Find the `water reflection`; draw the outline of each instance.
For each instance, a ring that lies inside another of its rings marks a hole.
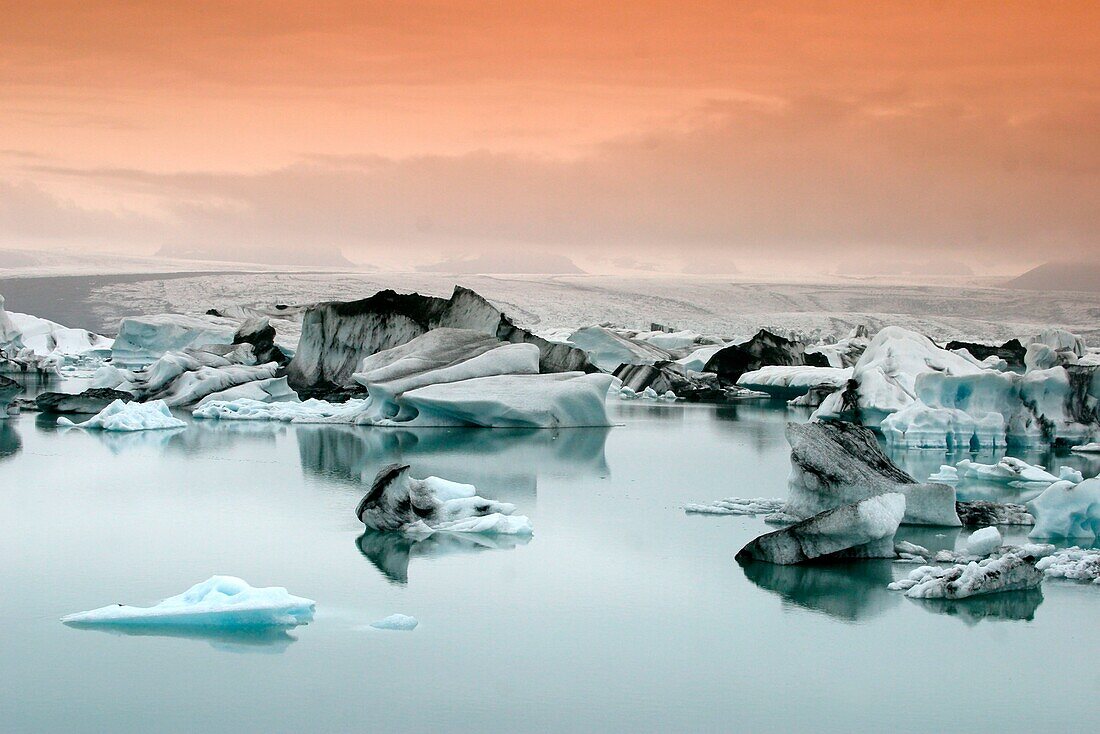
[[[530,536],[487,535],[439,533],[418,539],[411,538],[400,533],[390,533],[368,530],[356,540],[361,553],[393,584],[408,584],[408,567],[413,558],[431,558],[454,554],[475,553],[488,550],[508,550],[530,542]]]
[[[742,564],[746,577],[757,586],[779,595],[786,602],[845,621],[856,622],[879,616],[900,603],[901,595],[885,588],[894,580],[890,561],[863,561],[847,563],[800,564],[787,566],[749,561]]]
[[[1033,621],[1036,610],[1043,600],[1041,589],[1026,590],[988,594],[957,600],[935,599],[909,599],[929,612],[957,617],[970,627],[984,620],[999,621]]]
[[[14,419],[4,419],[0,418],[0,462],[15,455],[22,451],[22,440],[15,425]]]
[[[283,628],[275,627],[234,630],[214,628],[194,628],[172,627],[161,625],[142,625],[108,626],[85,623],[64,623],[69,628],[83,630],[92,630],[118,636],[156,637],[186,639],[206,641],[212,647],[221,651],[246,654],[282,654],[297,638]]]
[[[342,426],[296,426],[301,465],[305,471],[330,480],[359,485],[370,481],[381,467],[391,463],[411,464],[414,477],[433,475],[476,486],[481,494],[496,499],[535,496],[538,475],[575,476],[606,476],[609,472],[605,455],[608,428],[572,428],[559,430],[454,428],[412,429]]]

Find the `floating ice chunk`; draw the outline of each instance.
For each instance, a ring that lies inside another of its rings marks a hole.
[[[1071,467],[1063,466],[1060,467],[1058,477],[1059,481],[1069,481],[1075,484],[1082,482],[1084,479],[1082,472]]]
[[[1000,548],[1003,542],[1002,536],[996,527],[990,526],[975,531],[967,538],[966,545],[967,550],[971,555],[980,556],[987,556]]]
[[[975,479],[1006,484],[1023,482],[1034,485],[1048,485],[1059,481],[1059,477],[1055,476],[1039,466],[1032,465],[1019,459],[1005,456],[994,464],[983,464],[964,459],[957,464],[958,473],[962,477],[968,479]]]
[[[1091,581],[1095,584],[1100,584],[1100,548],[1085,549],[1076,546],[1069,548],[1055,551],[1037,562],[1036,567],[1048,577],[1062,578],[1085,581]]]
[[[112,361],[117,364],[139,366],[152,363],[167,353],[198,345],[219,344],[231,344],[239,325],[237,320],[207,315],[197,316],[178,314],[161,314],[123,318],[119,324],[118,335],[112,346]]]
[[[879,494],[897,492],[906,495],[904,523],[952,526],[961,525],[956,513],[956,491],[951,485],[931,483],[920,484],[896,465],[882,452],[874,435],[870,430],[851,423],[835,422],[812,422],[802,424],[788,423],[786,433],[791,449],[791,473],[788,480],[789,500],[782,513],[799,520],[827,509]]]
[[[807,394],[811,389],[820,388],[843,389],[852,375],[852,368],[803,366],[769,366],[743,373],[737,381],[738,387],[763,392],[777,398],[788,400]]]
[[[514,505],[496,502],[477,496],[475,487],[433,477],[418,480],[410,476],[408,465],[391,464],[379,471],[369,491],[357,506],[356,515],[369,529],[383,531],[397,531],[416,536],[430,535],[435,532],[473,533],[515,535],[530,535],[533,529],[527,517],[514,514]]]
[[[246,398],[240,398],[233,400],[222,400],[212,399],[204,401],[192,411],[193,417],[203,419],[237,420],[248,421],[271,421],[305,423],[318,423],[327,422],[337,416],[350,413],[357,415],[366,409],[367,400],[349,400],[344,403],[331,403],[323,400],[311,399],[300,402],[268,402]]]
[[[1011,503],[1000,503],[981,500],[956,502],[956,511],[961,521],[964,526],[1013,525],[1034,525],[1034,519],[1023,505]]]
[[[911,572],[906,579],[890,584],[888,588],[905,591],[906,596],[913,598],[933,598],[960,599],[976,595],[1028,589],[1039,587],[1044,577],[1032,560],[1010,552],[998,558],[956,565],[946,568],[922,566]]]
[[[64,417],[58,418],[58,426],[73,426],[88,429],[100,429],[108,431],[137,431],[186,427],[186,423],[172,415],[167,405],[163,401],[158,400],[147,403],[127,402],[116,400],[96,415],[82,423],[76,423]]]
[[[777,512],[785,505],[785,500],[773,498],[755,498],[751,499],[732,497],[705,504],[692,503],[684,505],[684,511],[688,513],[726,515],[745,515],[752,516]]]
[[[783,565],[799,563],[819,557],[842,558],[894,558],[894,536],[905,513],[906,497],[898,493],[877,495],[860,501],[831,509],[788,527],[758,537],[742,548],[736,557],[740,561],[756,560]]]
[[[877,426],[886,415],[897,412],[917,399],[916,382],[918,375],[934,372],[952,375],[977,375],[985,370],[959,354],[940,348],[924,335],[899,327],[886,327],[877,334],[853,368],[852,377],[858,386],[854,394],[864,423]],[[813,416],[817,418],[839,417],[847,411],[844,394],[838,392],[825,401]]]
[[[687,370],[699,372],[704,371],[706,364],[714,355],[718,351],[723,348],[721,345],[711,345],[698,348],[685,357],[676,360],[676,363],[681,365]]]
[[[1067,481],[1059,481],[1052,484],[1027,504],[1028,511],[1036,518],[1035,527],[1028,536],[1034,538],[1100,538],[1100,478],[1091,478],[1077,484]]]
[[[371,623],[372,628],[383,630],[408,631],[415,629],[418,625],[418,620],[414,617],[402,614],[396,613],[389,616]]]
[[[659,361],[667,361],[671,359],[671,355],[667,349],[650,342],[636,340],[601,326],[589,326],[577,330],[570,335],[569,342],[584,351],[595,365],[604,370],[611,371],[623,364],[652,364]]]
[[[315,604],[313,600],[292,596],[282,587],[253,588],[242,579],[230,576],[214,576],[179,595],[170,597],[151,607],[134,607],[118,604],[63,617],[61,621],[65,624],[87,626],[152,626],[242,628],[269,627],[291,627],[309,623],[313,617]]]
[[[564,373],[507,375],[469,379],[452,383],[431,385],[406,392],[398,400],[402,412],[392,420],[392,424],[406,424],[416,426],[467,426],[540,428],[602,426],[610,425],[605,406],[605,398],[612,379],[609,374]]]
[[[1071,452],[1084,453],[1100,453],[1100,442],[1092,442],[1071,447]]]
[[[202,398],[198,403],[199,407],[209,402],[216,401],[228,402],[243,399],[247,399],[265,403],[280,402],[300,402],[298,396],[287,384],[287,378],[283,376],[256,380],[237,385],[218,392],[211,393]]]
[[[951,465],[941,465],[940,469],[935,473],[928,477],[928,482],[933,482],[953,484],[957,483],[959,479],[957,468]]]

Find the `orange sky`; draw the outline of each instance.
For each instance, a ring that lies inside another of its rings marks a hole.
[[[982,271],[995,256],[1027,264],[1047,259],[1039,247],[1068,255],[1096,255],[1100,195],[1100,3],[1092,2],[571,2],[369,2],[234,0],[183,2],[0,2],[0,246],[77,246],[150,253],[158,248],[344,252],[357,261],[390,262],[513,247],[663,263],[704,258],[752,265],[792,257],[831,261],[954,259]]]

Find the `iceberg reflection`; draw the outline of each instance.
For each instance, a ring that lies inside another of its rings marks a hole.
[[[742,564],[746,577],[757,586],[777,594],[788,603],[846,621],[856,622],[878,616],[901,602],[901,595],[886,588],[893,580],[890,561],[863,561],[848,563],[811,563],[785,566],[761,562],[748,561]]]
[[[242,629],[230,629],[207,627],[175,627],[163,625],[138,625],[132,624],[123,626],[73,622],[66,622],[66,626],[75,629],[96,631],[118,636],[156,637],[201,640],[218,650],[241,654],[282,654],[297,638],[284,629],[275,627]]]
[[[981,595],[958,600],[938,599],[909,599],[929,612],[957,617],[971,627],[982,620],[1003,621],[1033,621],[1036,610],[1043,600],[1041,589],[1032,589]]]
[[[520,429],[455,428],[427,428],[415,429],[326,425],[300,425],[295,427],[302,467],[307,472],[336,481],[355,484],[369,483],[380,468],[392,463],[412,465],[418,477],[432,475],[475,486],[486,496],[501,497],[536,494],[538,475],[579,476],[606,476],[609,472],[605,455],[605,444],[610,428]]]
[[[455,554],[472,553],[490,550],[508,550],[528,543],[532,536],[514,535],[461,534],[441,532],[422,538],[413,538],[400,533],[368,530],[356,540],[360,551],[391,583],[408,584],[408,568],[412,558],[429,558]]]

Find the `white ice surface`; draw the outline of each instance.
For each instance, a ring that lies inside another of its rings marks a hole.
[[[1085,549],[1076,546],[1070,548],[1057,550],[1050,555],[1039,560],[1035,566],[1048,577],[1061,578],[1082,581],[1090,581],[1095,584],[1100,584],[1100,549],[1095,548]]]
[[[418,620],[414,617],[398,613],[396,613],[371,623],[370,627],[381,630],[402,631],[410,631],[414,629],[418,626]]]
[[[291,595],[283,587],[254,588],[238,577],[226,576],[214,576],[176,596],[170,597],[151,607],[136,607],[118,604],[66,616],[60,620],[66,624],[96,626],[156,626],[243,629],[262,627],[291,627],[309,623],[313,619],[315,601]]]
[[[946,567],[922,566],[910,572],[906,579],[889,584],[889,589],[904,590],[907,597],[931,599],[939,598],[959,599],[977,595],[1035,588],[1041,584],[1043,574],[1032,564],[1013,553],[1008,553],[1000,557]]]
[[[61,426],[73,426],[86,429],[100,429],[108,431],[137,431],[178,428],[185,427],[186,423],[172,415],[167,405],[159,400],[143,403],[115,400],[93,417],[81,423],[76,423],[65,417],[59,417],[57,423]]]
[[[966,548],[968,553],[977,556],[986,556],[992,553],[1003,545],[1003,539],[999,530],[995,527],[990,526],[982,528],[973,532],[966,540]]]
[[[1028,536],[1034,538],[1100,538],[1100,478],[1091,478],[1076,484],[1069,481],[1058,481],[1052,484],[1027,504],[1028,511],[1036,518],[1035,526]]]
[[[777,498],[746,498],[731,497],[704,504],[694,503],[685,504],[683,509],[688,513],[703,514],[753,516],[778,512],[784,507],[786,500]]]

